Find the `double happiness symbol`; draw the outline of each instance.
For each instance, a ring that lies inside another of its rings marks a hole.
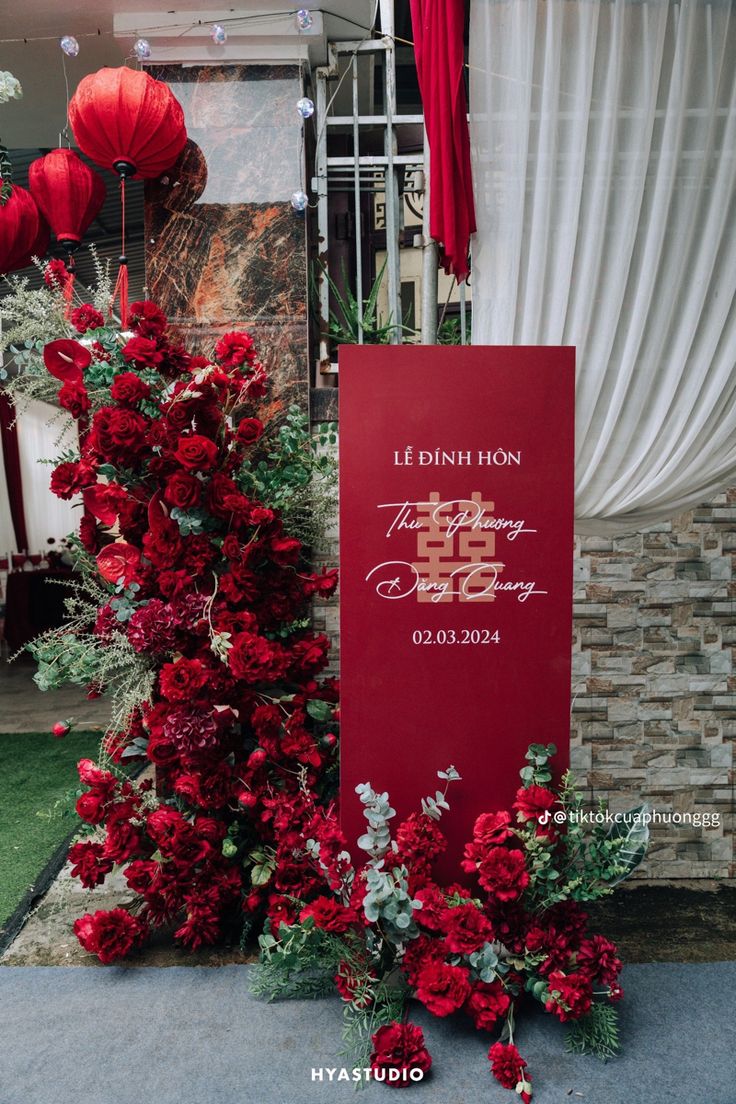
[[[432,584],[445,584],[446,589],[440,596],[435,588],[428,590],[418,587],[415,593],[418,602],[449,603],[456,599],[461,602],[493,602],[495,598],[494,582],[503,570],[503,564],[494,561],[496,533],[450,524],[457,516],[457,503],[452,501],[443,503],[438,492],[432,492],[425,503],[417,506],[416,518],[424,524],[417,532],[417,559],[413,566],[423,581]],[[494,501],[484,501],[481,492],[476,491],[470,496],[479,517],[490,517],[494,509]]]

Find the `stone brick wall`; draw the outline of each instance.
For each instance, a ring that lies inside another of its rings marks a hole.
[[[571,732],[571,764],[591,803],[604,797],[613,811],[623,811],[645,800],[660,814],[718,815],[718,826],[707,828],[684,823],[651,825],[652,840],[646,865],[635,876],[640,879],[716,879],[736,877],[734,861],[734,790],[733,745],[736,729],[736,490],[718,496],[708,505],[653,528],[626,537],[580,538],[576,541]],[[315,623],[334,641],[329,673],[339,673],[339,606],[337,597],[315,606]],[[334,567],[338,561],[338,535],[336,521],[319,553],[320,561]]]

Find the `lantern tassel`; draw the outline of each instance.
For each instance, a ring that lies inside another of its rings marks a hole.
[[[75,274],[75,264],[72,256],[70,255],[67,261],[67,274],[63,288],[63,298],[65,303],[64,314],[66,319],[70,320],[73,308],[73,301]]]
[[[120,181],[121,197],[121,254],[119,258],[119,268],[110,306],[110,315],[116,299],[119,299],[119,309],[121,326],[123,330],[127,328],[128,312],[128,294],[129,278],[125,248],[125,176],[121,175]]]

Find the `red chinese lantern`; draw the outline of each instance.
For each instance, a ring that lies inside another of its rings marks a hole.
[[[117,173],[120,179],[122,211],[122,247],[119,272],[114,297],[119,293],[121,322],[127,323],[127,260],[125,256],[125,179],[133,177],[153,178],[170,167],[181,152],[187,140],[183,109],[168,86],[142,71],[122,67],[117,69],[105,68],[82,79],[69,105],[69,120],[80,149],[96,163]]]
[[[69,255],[76,251],[85,232],[102,207],[107,192],[102,177],[81,160],[73,150],[61,148],[53,151],[33,162],[29,168],[29,189],[38,206],[59,242]]]
[[[34,256],[42,257],[47,250],[50,236],[48,228],[31,194],[26,189],[13,184],[11,193],[4,205],[0,206],[0,272],[8,273],[28,266]]]

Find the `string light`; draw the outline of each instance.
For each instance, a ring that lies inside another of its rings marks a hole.
[[[296,13],[296,18],[297,28],[301,31],[309,30],[313,24],[313,18],[309,9],[305,8],[301,8]]]
[[[149,42],[144,38],[139,38],[134,45],[133,50],[137,58],[142,61],[151,57],[151,47]]]
[[[300,116],[304,119],[308,119],[314,114],[315,106],[312,100],[307,97],[301,97],[296,104],[296,108]]]
[[[227,33],[224,27],[221,24],[217,23],[212,26],[211,32],[211,37],[214,43],[218,45],[224,45],[227,40]]]
[[[301,213],[307,208],[309,201],[308,195],[303,190],[298,190],[293,193],[291,199],[291,207],[297,212]]]
[[[66,56],[75,57],[79,54],[80,48],[78,40],[74,36],[68,35],[64,35],[59,41],[60,48]]]

